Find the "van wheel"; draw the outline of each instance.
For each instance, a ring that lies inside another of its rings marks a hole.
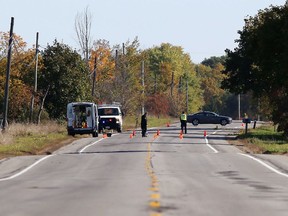
[[[76,133],[71,132],[68,132],[69,137],[70,136],[73,136],[74,138],[75,134]]]
[[[93,138],[94,137],[98,137],[98,133],[96,131],[92,133]]]

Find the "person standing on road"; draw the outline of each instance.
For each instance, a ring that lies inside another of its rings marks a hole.
[[[147,112],[146,112],[142,115],[141,120],[141,125],[142,133],[142,137],[146,137],[147,127]]]
[[[180,117],[181,127],[182,134],[184,132],[183,129],[185,130],[185,134],[187,134],[187,116],[184,111],[183,111]]]

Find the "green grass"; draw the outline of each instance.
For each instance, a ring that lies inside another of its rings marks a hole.
[[[25,136],[19,136],[15,138],[12,144],[4,145],[0,145],[0,153],[6,155],[13,155],[17,156],[30,154],[31,155],[36,155],[42,152],[46,149],[49,149],[53,145],[56,140],[58,142],[67,138],[67,137],[66,133],[51,133],[46,135],[40,134],[33,134]]]
[[[0,133],[0,158],[15,156],[28,155],[34,155],[51,153],[53,151],[67,143],[71,138],[67,136],[66,127],[63,125],[58,124],[54,122],[50,122],[47,124],[38,125],[30,124],[23,124],[15,123],[11,124],[7,131]]]
[[[283,134],[283,133],[275,131],[274,127],[272,126],[263,126],[253,130],[251,129],[250,129],[247,134],[239,134],[238,139],[244,140],[253,147],[260,149],[260,153],[281,154],[283,154],[288,153],[288,141]]]

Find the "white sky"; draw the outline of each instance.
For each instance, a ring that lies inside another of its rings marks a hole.
[[[183,47],[185,53],[189,53],[193,62],[198,63],[212,56],[220,56],[225,54],[224,49],[233,49],[236,45],[233,41],[238,38],[237,31],[242,29],[244,25],[244,19],[247,15],[252,16],[256,15],[259,9],[263,9],[273,5],[284,5],[286,0],[41,0],[0,0],[0,31],[9,32],[11,17],[14,17],[14,32],[19,35],[27,42],[30,47],[35,43],[36,32],[39,32],[39,42],[42,47],[46,47],[47,43],[52,44],[55,39],[66,44],[74,48],[79,48],[77,43],[74,25],[76,14],[84,11],[87,5],[92,15],[92,31],[91,35],[93,40],[104,39],[109,41],[111,46],[125,42],[128,40],[132,41],[137,35],[139,40],[141,49],[144,49],[159,45],[164,42]]]

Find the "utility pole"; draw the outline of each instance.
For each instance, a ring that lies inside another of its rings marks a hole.
[[[141,66],[141,70],[142,84],[142,101],[143,99],[142,104],[142,110],[141,108],[142,116],[145,112],[145,108],[144,99],[145,90],[144,75],[144,61],[143,59]]]
[[[179,94],[182,93],[182,76],[180,76],[179,81],[178,88],[178,92]]]
[[[186,79],[186,113],[187,115],[189,110],[188,109],[189,106],[188,105],[188,96],[189,98],[188,89],[188,76]]]
[[[29,119],[31,124],[33,121],[33,115],[34,103],[35,97],[37,90],[38,70],[38,51],[39,53],[38,46],[39,48],[38,42],[39,34],[37,31],[36,36],[36,43],[35,60],[36,60],[35,63],[35,75],[34,90],[32,94],[31,102],[30,107],[30,114]]]
[[[157,75],[155,71],[154,76],[154,94],[156,94],[157,90]]]
[[[118,62],[118,51],[116,48],[115,59],[115,68],[117,72],[118,70],[118,65],[119,67]]]
[[[240,121],[241,117],[241,97],[239,93],[238,95],[238,118]]]
[[[172,72],[172,76],[171,85],[171,91],[170,89],[171,92],[170,93],[172,97],[173,95],[174,81],[174,72]]]
[[[95,56],[94,64],[93,77],[93,81],[92,92],[92,96],[94,96],[95,92],[95,87],[96,77],[97,63],[97,56]]]
[[[5,90],[4,101],[4,108],[3,121],[2,125],[4,131],[6,128],[6,124],[8,121],[7,122],[8,110],[9,86],[10,75],[11,63],[12,46],[13,38],[13,33],[14,21],[14,17],[11,17],[10,32],[9,45],[8,50],[7,61],[6,78]]]

